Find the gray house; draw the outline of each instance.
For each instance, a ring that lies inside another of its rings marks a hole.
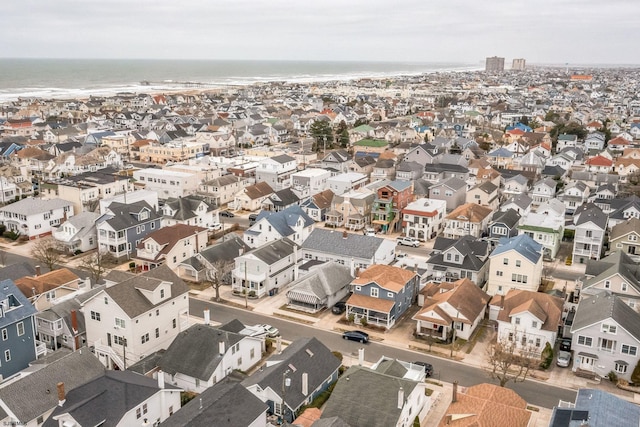
[[[315,313],[324,308],[332,307],[337,302],[343,299],[348,293],[350,284],[353,279],[349,267],[338,264],[337,262],[331,261],[311,269],[309,273],[292,283],[290,289],[287,293],[288,306],[293,309]]]
[[[509,238],[518,235],[517,225],[521,217],[514,209],[509,208],[505,211],[500,211],[494,212],[493,216],[488,225],[488,235],[487,240],[491,243],[492,249],[496,247],[501,238]]]
[[[605,291],[584,299],[579,303],[571,329],[572,337],[572,347],[574,351],[573,372],[596,377],[606,377],[612,370],[618,377],[629,381],[634,368],[638,364],[640,343],[640,314],[626,304],[618,297],[609,292]]]
[[[447,205],[447,211],[451,211],[465,203],[467,186],[464,180],[457,178],[450,178],[434,184],[429,189],[429,198],[433,199],[446,201]]]

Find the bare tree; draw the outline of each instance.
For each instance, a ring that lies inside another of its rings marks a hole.
[[[59,243],[51,237],[43,238],[36,241],[31,250],[31,256],[50,270],[53,271],[62,260],[63,258],[63,252]]]
[[[539,358],[533,357],[529,348],[519,348],[515,339],[512,340],[504,339],[498,341],[487,348],[487,360],[491,378],[499,380],[499,384],[502,388],[510,381],[515,383],[525,381],[529,371],[539,364]]]
[[[93,283],[98,283],[103,278],[105,274],[115,262],[115,258],[109,251],[98,251],[88,256],[85,256],[80,263],[79,267],[87,271],[88,272]]]
[[[6,266],[7,260],[7,252],[3,250],[0,250],[0,263],[3,267]]]
[[[207,281],[210,282],[212,287],[216,291],[215,300],[217,302],[221,301],[220,294],[220,287],[225,284],[230,284],[231,280],[231,272],[234,267],[234,262],[229,260],[216,260],[211,264],[211,268],[207,269],[206,274]]]

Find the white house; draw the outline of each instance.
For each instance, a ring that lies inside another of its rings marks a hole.
[[[98,244],[97,237],[97,231],[95,222],[100,215],[94,212],[83,212],[69,218],[58,227],[52,234],[54,239],[63,245],[71,253],[78,251],[85,252],[97,248]]]
[[[262,211],[257,217],[254,224],[250,228],[244,232],[243,238],[246,244],[252,248],[256,248],[268,243],[274,241],[284,238],[288,238],[300,246],[311,232],[315,223],[297,204],[278,212]]]
[[[368,176],[364,174],[356,172],[348,172],[331,177],[327,180],[328,188],[336,195],[341,195],[350,191],[358,189],[364,186],[368,181]]]
[[[127,279],[101,290],[83,303],[81,309],[85,319],[87,342],[87,346],[94,346],[96,355],[105,366],[112,368],[116,366],[122,370],[157,350],[167,348],[178,334],[189,326],[189,313],[188,286],[166,266],[161,266],[140,275],[129,274]]]
[[[200,183],[197,174],[178,171],[174,171],[151,168],[134,170],[133,176],[137,183],[144,185],[145,189],[156,191],[160,199],[164,199],[180,197],[195,193],[198,189]]]
[[[543,263],[542,250],[542,245],[536,242],[527,235],[521,235],[510,238],[500,239],[499,244],[489,257],[489,275],[487,291],[488,295],[504,295],[511,289],[518,289],[532,291],[537,291],[541,281]]]
[[[311,196],[320,193],[328,188],[328,181],[331,177],[331,172],[327,170],[318,168],[310,168],[291,174],[291,187],[293,191],[301,197]]]
[[[599,208],[594,206],[594,207],[575,214],[574,215],[575,232],[574,236],[573,253],[572,258],[574,263],[584,264],[588,259],[600,259],[603,253],[604,238],[607,230],[608,216],[602,212]]]
[[[0,224],[4,224],[8,231],[27,236],[31,239],[33,239],[51,234],[59,225],[74,215],[73,203],[60,199],[55,199],[45,200],[37,198],[27,198],[0,208]]]
[[[526,351],[534,355],[540,355],[547,342],[553,347],[562,321],[563,299],[544,293],[516,289],[512,289],[505,295],[495,295],[489,304],[489,318],[498,322],[498,341],[514,343],[517,349]]]
[[[268,157],[260,160],[256,171],[256,182],[265,182],[276,191],[290,187],[292,174],[297,171],[297,163],[295,158],[284,154],[271,157]]]
[[[422,241],[432,239],[444,229],[444,220],[447,204],[445,200],[441,200],[425,198],[421,198],[408,204],[402,211],[402,225],[403,227],[402,234],[409,237],[414,237]]]

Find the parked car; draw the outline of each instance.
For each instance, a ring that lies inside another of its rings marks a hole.
[[[346,303],[344,302],[337,302],[332,308],[332,313],[337,314],[341,314],[345,312],[346,310]]]
[[[231,212],[227,210],[223,210],[219,212],[219,216],[230,218],[232,218],[236,216]]]
[[[572,342],[571,339],[565,338],[563,338],[560,342],[559,350],[564,351],[571,351],[571,346]]]
[[[374,228],[368,227],[363,230],[363,234],[367,236],[374,236],[376,235],[376,231]]]
[[[562,367],[568,367],[570,363],[571,359],[571,353],[567,351],[559,351],[557,357],[557,366]]]
[[[248,218],[249,220],[249,226],[250,226],[254,225],[258,216],[257,212],[252,214],[250,214]]]
[[[254,326],[254,328],[263,330],[269,338],[274,338],[280,335],[280,333],[278,329],[270,325],[266,324],[259,324]]]
[[[415,247],[419,247],[420,246],[420,242],[416,239],[412,237],[408,237],[402,236],[397,238],[397,244],[400,245]]]
[[[420,361],[416,361],[412,364],[420,366],[424,368],[425,374],[427,377],[431,377],[433,374],[433,365],[429,363]]]
[[[365,332],[357,330],[352,330],[354,331],[345,331],[342,336],[344,340],[348,340],[357,341],[363,343],[367,343],[369,340],[369,335]]]
[[[208,227],[209,232],[210,231],[218,231],[222,229],[222,224],[220,223],[215,223]]]

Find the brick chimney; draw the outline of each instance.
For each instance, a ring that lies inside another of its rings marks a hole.
[[[36,276],[40,276],[41,274],[41,269],[40,265],[36,265],[35,268]]]
[[[58,384],[57,382],[57,388],[58,400],[59,400],[58,404],[61,408],[63,406],[66,400],[64,384],[63,382],[59,382]]]
[[[348,235],[347,231],[345,229],[343,232],[343,239],[347,239]]]

